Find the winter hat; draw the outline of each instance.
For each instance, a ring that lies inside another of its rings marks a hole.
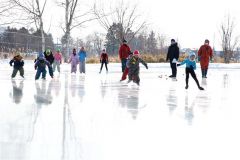
[[[20,52],[16,52],[15,56],[20,56]]]
[[[206,38],[205,43],[209,44],[209,40],[207,39]]]
[[[171,42],[175,42],[175,39],[171,39]]]
[[[38,57],[40,60],[44,59],[44,54],[40,52],[38,56]]]
[[[135,50],[133,54],[133,55],[138,56],[140,56],[140,54],[138,50]]]
[[[196,57],[196,54],[192,51],[190,51],[189,56],[189,58],[193,56]]]
[[[60,49],[58,47],[57,52],[60,52]]]
[[[124,38],[122,42],[124,43],[128,43],[127,42]]]
[[[46,55],[50,55],[51,51],[52,50],[48,49],[46,51]]]

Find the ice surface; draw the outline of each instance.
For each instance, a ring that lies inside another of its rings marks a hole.
[[[204,80],[200,77],[200,70],[198,65],[197,74],[200,82],[206,91],[199,91],[194,81],[190,78],[190,85],[188,90],[184,90],[185,84],[184,67],[179,67],[177,81],[173,81],[167,78],[170,72],[169,64],[149,64],[149,71],[141,67],[141,81],[139,87],[134,84],[125,82],[119,82],[121,76],[120,69],[120,64],[110,64],[108,74],[103,70],[99,75],[100,64],[91,64],[86,65],[87,75],[74,74],[70,74],[70,65],[66,64],[62,65],[62,71],[60,75],[56,72],[54,80],[48,75],[46,80],[34,80],[35,73],[32,62],[26,60],[24,81],[18,74],[14,81],[10,79],[12,70],[9,66],[7,60],[1,60],[0,65],[0,160],[162,160],[175,160],[179,159],[190,160],[239,160],[240,136],[240,107],[239,103],[240,79],[240,64],[211,64],[209,71],[208,78]]]

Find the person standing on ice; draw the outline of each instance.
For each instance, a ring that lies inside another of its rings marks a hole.
[[[179,56],[179,48],[177,42],[176,43],[174,39],[171,39],[171,45],[169,46],[167,56],[166,61],[170,60],[170,64],[172,71],[172,75],[168,76],[171,78],[176,78],[177,74],[177,68],[176,64],[178,60]]]
[[[71,63],[71,73],[76,73],[77,71],[77,66],[79,62],[79,59],[76,53],[76,49],[74,47],[73,52],[71,55],[68,63]]]
[[[194,70],[196,69],[196,63],[195,58],[196,56],[194,52],[190,52],[189,55],[189,57],[184,60],[181,64],[177,64],[177,66],[180,66],[186,64],[186,70],[185,68],[186,78],[186,84],[185,89],[188,89],[189,85],[189,75],[190,73],[192,77],[195,81],[197,85],[200,90],[204,90],[205,89],[201,87],[197,78]]]
[[[78,54],[79,58],[80,66],[79,64],[79,69],[80,73],[84,73],[84,75],[86,71],[85,67],[86,61],[86,52],[84,48],[85,47],[81,47],[81,48]]]
[[[18,51],[16,54],[10,62],[9,63],[11,67],[13,63],[14,64],[13,67],[13,71],[11,77],[12,78],[14,78],[19,70],[20,74],[20,76],[24,78],[24,70],[23,65],[24,67],[24,62],[22,57]]]
[[[119,50],[119,57],[121,61],[122,68],[122,72],[124,72],[126,67],[127,59],[130,54],[131,51],[129,45],[128,47],[127,42],[124,38],[123,43],[120,47]]]
[[[46,75],[47,71],[46,72],[46,67],[47,65],[49,69],[49,73],[52,78],[53,78],[53,73],[52,68],[50,64],[45,58],[43,53],[40,53],[38,57],[34,66],[35,70],[37,70],[35,77],[35,80],[38,80],[39,79],[41,74],[42,74],[42,79],[46,79]]]
[[[62,54],[60,53],[60,49],[57,49],[57,50],[54,55],[53,70],[54,73],[57,66],[58,73],[59,72],[60,74],[60,66],[62,62]]]
[[[204,43],[204,45],[202,45],[198,51],[198,58],[200,62],[202,74],[202,78],[207,78],[208,67],[209,65],[209,60],[211,60],[212,62],[213,53],[212,49],[209,44],[209,40],[207,38]]]
[[[138,50],[135,50],[133,53],[133,55],[129,57],[128,61],[127,62],[127,66],[129,70],[128,76],[129,80],[128,83],[132,81],[138,85],[139,85],[140,81],[139,72],[140,70],[139,63],[142,63],[146,68],[147,70],[148,68],[147,63],[143,60],[140,58],[140,54]]]
[[[100,60],[101,66],[99,74],[100,73],[101,73],[104,63],[105,64],[106,70],[108,73],[108,69],[107,65],[109,61],[108,60],[108,54],[107,54],[105,49],[103,49],[101,55],[100,56]]]

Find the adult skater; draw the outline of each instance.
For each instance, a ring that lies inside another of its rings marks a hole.
[[[59,72],[60,74],[60,66],[62,62],[62,55],[59,48],[58,50],[57,48],[57,50],[54,54],[53,70],[54,73],[57,66],[58,73]]]
[[[47,49],[44,53],[45,59],[50,63],[51,67],[54,61],[54,57],[52,51],[49,49]]]
[[[120,46],[119,51],[119,57],[121,61],[122,69],[122,71],[123,73],[126,67],[127,59],[131,51],[130,52],[130,48],[127,44],[127,41],[125,39],[121,42],[124,43]]]
[[[77,71],[77,66],[79,62],[79,59],[76,53],[76,49],[74,47],[72,54],[71,55],[68,63],[71,63],[71,73],[76,73]]]
[[[80,62],[79,67],[79,69],[80,73],[84,73],[85,75],[86,71],[85,65],[86,63],[86,52],[84,48],[85,47],[81,47],[81,48],[78,54],[79,58],[79,64]]]
[[[108,60],[108,55],[105,49],[103,49],[100,57],[100,61],[101,65],[100,72],[98,73],[101,73],[104,63],[105,64],[106,70],[108,73],[108,69],[107,65],[109,61]]]
[[[11,67],[13,63],[14,64],[13,67],[13,71],[11,77],[12,78],[14,78],[19,70],[20,74],[20,76],[24,78],[24,67],[23,69],[24,64],[23,57],[17,52],[16,54],[10,62],[9,63]]]
[[[147,70],[148,68],[147,63],[143,60],[140,58],[140,54],[138,50],[135,50],[132,56],[130,56],[127,62],[127,66],[129,70],[128,76],[129,80],[128,82],[131,82],[132,81],[138,85],[139,85],[140,81],[139,72],[140,70],[139,63],[142,63],[146,68]]]
[[[171,78],[176,78],[177,74],[177,68],[176,64],[178,60],[179,56],[179,48],[177,42],[176,43],[174,39],[171,39],[171,45],[169,46],[167,56],[166,61],[170,60],[170,64],[172,71],[172,75],[168,76]]]
[[[192,77],[195,81],[197,85],[200,90],[204,90],[205,89],[201,87],[194,71],[196,68],[196,63],[195,58],[196,56],[194,52],[190,52],[189,57],[184,60],[181,64],[177,64],[177,66],[183,65],[186,64],[186,70],[185,68],[186,76],[186,84],[185,89],[188,89],[189,85],[189,75],[190,73]]]
[[[207,78],[207,75],[209,63],[209,59],[211,59],[212,62],[212,60],[213,54],[212,49],[209,44],[209,40],[207,38],[204,43],[205,44],[201,46],[198,52],[198,58],[200,62],[202,74],[202,78]]]

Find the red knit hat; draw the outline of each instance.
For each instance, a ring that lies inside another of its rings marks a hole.
[[[140,54],[138,50],[135,50],[133,54],[134,55],[139,56]]]

